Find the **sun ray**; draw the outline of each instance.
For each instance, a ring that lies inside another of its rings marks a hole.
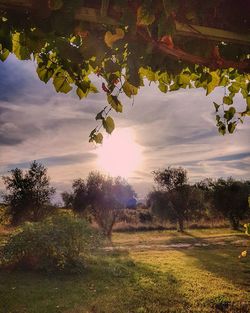
[[[135,142],[134,133],[128,128],[124,129],[118,129],[113,132],[111,136],[105,137],[102,145],[97,150],[97,154],[98,156],[97,161],[97,165],[99,169],[103,171],[112,176],[118,176],[127,177],[132,175],[142,164],[142,158],[141,149],[139,145]]]

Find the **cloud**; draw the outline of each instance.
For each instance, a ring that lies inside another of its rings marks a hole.
[[[53,166],[53,167],[65,165],[73,165],[91,160],[95,157],[92,152],[88,152],[84,153],[72,154],[65,155],[55,156],[44,158],[36,159],[37,163],[41,163],[47,167]],[[14,163],[12,163],[8,164],[5,169],[5,172],[10,170],[14,168],[20,168],[25,169],[29,168],[30,165],[33,160],[33,159],[30,160],[26,162]]]
[[[134,100],[122,97],[124,113],[112,113],[117,128],[129,128],[134,132],[136,142],[142,151],[143,161],[143,166],[134,173],[127,179],[133,185],[141,197],[152,188],[153,181],[151,172],[155,169],[170,166],[182,166],[187,168],[191,181],[198,180],[207,177],[233,176],[246,179],[250,176],[249,160],[250,156],[249,139],[250,127],[247,119],[236,131],[233,135],[220,136],[215,125],[215,115],[213,101],[220,102],[225,91],[219,88],[210,96],[205,97],[205,91],[201,89],[191,90],[182,90],[170,93],[164,94],[159,91],[156,85],[152,84],[141,89]],[[54,185],[58,187],[59,192],[70,187],[73,179],[79,177],[86,177],[89,171],[97,169],[95,147],[87,142],[89,133],[97,124],[94,118],[96,113],[106,105],[105,95],[102,91],[98,94],[94,94],[85,99],[80,101],[73,92],[67,95],[57,94],[51,83],[45,84],[39,80],[35,72],[34,64],[30,62],[20,62],[11,57],[8,61],[0,65],[0,160],[1,172],[5,173],[9,169],[17,166],[27,168],[30,161],[35,159],[47,166]],[[245,105],[239,96],[235,100],[238,106]],[[100,81],[93,77],[100,89]]]
[[[250,152],[244,152],[246,153],[241,153],[229,155],[222,156],[209,159],[210,160],[221,161],[225,161],[240,160],[250,157]]]

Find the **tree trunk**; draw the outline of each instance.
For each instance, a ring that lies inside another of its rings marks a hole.
[[[232,229],[234,230],[238,230],[239,228],[239,219],[236,217],[232,215],[230,215],[229,219],[231,226]]]
[[[178,218],[178,232],[184,232],[184,222],[183,218]]]

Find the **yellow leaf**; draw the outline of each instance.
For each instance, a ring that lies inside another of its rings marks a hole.
[[[138,91],[138,88],[134,86],[127,81],[125,81],[122,87],[124,92],[129,98],[133,95],[136,95]]]
[[[219,86],[220,78],[216,71],[212,71],[214,72],[210,72],[211,77],[211,81],[207,84],[207,92],[206,96],[207,95],[213,91],[216,86],[217,88],[218,84]]]
[[[113,34],[109,31],[108,30],[105,34],[104,40],[105,42],[108,47],[112,48],[114,42],[116,42],[118,40],[123,39],[125,35],[124,30],[120,28],[116,28],[115,33],[116,34]]]
[[[247,255],[247,251],[245,250],[241,252],[241,256],[244,257],[248,256]]]
[[[99,133],[94,136],[94,140],[97,144],[101,144],[103,141],[103,135],[100,133]]]

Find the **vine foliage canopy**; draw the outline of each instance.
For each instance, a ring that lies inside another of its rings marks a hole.
[[[233,133],[238,123],[243,121],[245,117],[250,115],[250,0],[216,0],[207,1],[191,0],[45,0],[0,0],[0,60],[5,61],[11,52],[20,60],[33,59],[37,65],[37,74],[42,81],[46,83],[52,79],[55,91],[65,93],[75,91],[80,99],[87,97],[91,93],[102,92],[108,103],[96,116],[97,126],[90,134],[90,141],[101,143],[103,138],[101,129],[111,134],[116,124],[111,116],[113,110],[122,114],[123,108],[120,98],[121,93],[132,99],[146,80],[156,83],[161,92],[166,93],[184,88],[205,88],[207,96],[218,86],[224,87],[225,92],[220,104],[214,102],[217,126],[220,134]],[[234,96],[239,93],[245,100],[246,105],[240,111],[234,104]],[[102,89],[98,91],[96,86],[91,82],[91,74],[95,74],[101,79]]]

